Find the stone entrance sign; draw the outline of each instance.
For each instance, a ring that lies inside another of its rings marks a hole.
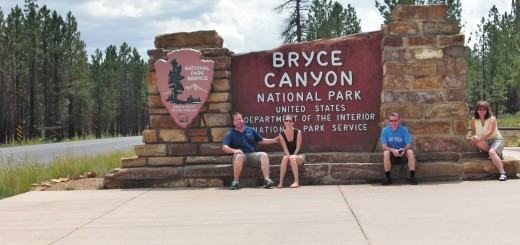
[[[283,130],[283,115],[290,114],[295,116],[295,127],[301,129],[304,135],[303,151],[310,152],[337,151],[372,152],[377,144],[380,132],[380,101],[382,87],[381,48],[382,32],[371,32],[356,35],[304,43],[289,44],[270,51],[258,52],[232,56],[231,75],[233,97],[232,104],[233,110],[242,112],[246,124],[254,128],[261,134],[267,137],[273,137]]]
[[[210,60],[201,60],[202,54],[200,51],[192,49],[180,49],[167,54],[168,59],[167,61],[160,59],[155,62],[155,67],[157,75],[157,87],[160,93],[161,100],[164,105],[178,126],[186,128],[198,114],[204,105],[208,97],[213,80],[214,70],[214,62]]]

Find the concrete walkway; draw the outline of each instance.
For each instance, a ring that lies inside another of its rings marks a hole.
[[[350,185],[306,186],[296,189],[278,189],[246,188],[234,191],[224,188],[129,189],[115,190],[31,192],[0,200],[0,244],[205,244],[342,244],[436,244],[519,244],[518,231],[520,224],[520,180],[511,179],[506,181],[423,182],[416,186],[401,184],[389,186],[373,185]],[[506,154],[520,154],[520,149]]]
[[[520,180],[503,181],[427,182],[416,186],[404,185],[385,186],[373,185],[324,186],[305,186],[298,189],[278,189],[246,188],[235,191],[222,188],[154,189],[30,192],[0,201],[0,244],[343,244],[517,244],[520,224]]]

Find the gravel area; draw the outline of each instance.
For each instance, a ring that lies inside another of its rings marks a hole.
[[[51,181],[34,185],[32,189],[34,191],[51,191],[74,190],[93,190],[100,189],[103,184],[103,178],[81,178],[83,179],[71,180],[63,179],[59,179],[59,181]]]

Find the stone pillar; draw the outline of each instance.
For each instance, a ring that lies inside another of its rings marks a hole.
[[[230,69],[232,52],[223,47],[223,40],[216,31],[199,31],[188,33],[177,33],[160,35],[155,38],[155,49],[147,51],[149,56],[147,77],[150,129],[142,131],[144,144],[135,146],[136,157],[122,159],[121,168],[113,171],[105,179],[105,185],[109,188],[149,186],[223,186],[222,180],[200,179],[190,177],[190,170],[189,166],[196,165],[227,163],[231,162],[231,157],[225,154],[221,149],[221,143],[231,124],[229,115],[230,107]],[[200,50],[203,55],[202,59],[215,61],[215,67],[214,78],[208,99],[198,116],[186,129],[178,127],[162,103],[156,83],[156,76],[154,64],[158,59],[167,59],[166,55],[170,52],[181,48],[188,48]]]
[[[446,19],[447,5],[431,5],[427,6],[413,5],[407,6],[397,6],[392,13],[392,22],[384,27],[384,37],[382,41],[383,89],[381,95],[381,117],[383,126],[389,113],[394,112],[399,113],[403,125],[408,127],[413,139],[414,149],[419,153],[431,153],[430,157],[437,152],[460,152],[475,150],[470,146],[466,137],[468,133],[467,121],[469,114],[465,91],[467,67],[465,58],[464,35],[459,34],[457,23]]]

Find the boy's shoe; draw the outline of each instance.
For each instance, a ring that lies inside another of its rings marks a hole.
[[[235,180],[233,180],[232,185],[231,183],[230,189],[235,190],[239,188],[239,181]]]
[[[415,177],[410,177],[409,182],[411,185],[417,185],[418,183]]]
[[[391,178],[385,178],[382,183],[382,185],[391,185],[392,183],[392,182]]]
[[[499,176],[499,181],[506,181],[507,180],[507,176],[505,174],[501,174],[500,178]]]
[[[275,184],[270,178],[265,180],[264,179],[263,188],[271,188],[276,185]]]

